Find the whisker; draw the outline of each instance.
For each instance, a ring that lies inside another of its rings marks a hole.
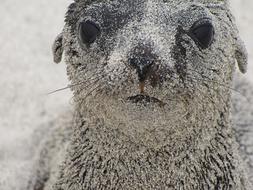
[[[216,89],[210,85],[207,85],[209,84],[203,82],[203,81],[208,82],[214,82],[211,80],[207,80],[203,79],[195,78],[191,76],[187,78],[192,79],[191,82],[196,82],[194,83],[199,84],[204,87],[208,89],[206,90],[210,90],[211,89],[215,91]],[[217,95],[221,98],[223,104],[225,105],[225,101],[218,91],[216,91]],[[199,92],[202,92],[202,95],[205,95],[205,93],[203,93],[200,89],[195,86],[196,90],[197,88]],[[213,98],[209,96],[207,97],[212,98],[209,100],[213,100]],[[212,101],[213,103],[215,102],[213,101]],[[210,94],[210,91],[209,92]]]
[[[85,100],[86,102],[87,97],[95,91],[102,85],[100,84],[97,85],[97,86],[92,89],[87,93],[86,94],[84,98],[80,98],[80,104],[82,105]]]
[[[164,95],[161,99],[162,102],[169,93],[173,94],[172,90],[170,90],[170,89],[167,85],[166,88],[169,92]],[[172,76],[172,75],[169,77],[177,80],[181,80],[180,79],[179,77]],[[184,101],[184,99],[182,97],[178,96],[176,97],[178,98],[182,101]],[[172,101],[176,101],[177,100],[175,97],[175,100],[171,99],[169,100]]]
[[[47,95],[49,95],[59,92],[69,89],[76,86],[81,85],[87,82],[88,79],[89,81],[92,76],[94,75],[92,75],[87,79],[86,80],[86,81],[79,82],[74,84],[67,85],[66,87],[60,88],[51,92],[47,93]],[[97,77],[95,78],[90,80],[93,80],[97,80],[95,79],[99,77]],[[100,73],[95,73],[98,74],[102,73],[102,72],[101,70]]]
[[[248,100],[247,97],[238,90],[233,88],[220,83],[216,81],[204,79],[194,78],[192,76],[192,79],[194,79],[198,81],[200,81],[211,82],[219,85],[233,91],[234,92],[238,93],[240,95]]]
[[[207,79],[200,78],[202,79],[200,79],[191,77],[191,78],[199,80],[203,80],[207,82],[210,82],[215,83],[219,85],[235,92],[239,94],[248,100],[247,97],[238,90],[229,86],[227,86],[229,85],[225,83],[221,83],[217,81],[211,79],[205,75],[198,72],[194,70],[190,69],[188,69],[200,75],[205,78]]]
[[[97,77],[93,79],[91,80],[93,81],[89,81],[90,83],[85,86],[81,87],[83,88],[81,89],[80,90],[76,92],[78,96],[80,94],[82,93],[80,92],[84,92],[82,91],[90,87],[95,84],[105,76],[99,76],[101,77]]]
[[[93,81],[87,85],[83,87],[83,88],[78,91],[76,95],[78,96],[79,95],[86,89],[94,85],[100,80],[103,78],[104,78],[103,74],[102,76],[98,76],[92,80],[96,80],[94,81]],[[104,71],[99,72],[101,73],[96,73],[96,75],[98,75],[102,73]],[[110,73],[111,72],[107,73],[110,74]]]
[[[66,86],[66,87],[55,90],[48,93],[45,95],[50,95],[58,92],[66,90],[72,87],[72,85],[70,85]]]
[[[192,80],[195,78],[190,77],[186,77],[185,79],[185,83],[187,80],[187,82],[192,83],[199,84],[204,87],[208,89],[209,90],[211,89],[216,90],[205,83],[200,83],[198,82],[202,82],[204,81]],[[211,96],[209,96],[205,93],[199,88],[196,86],[191,88],[192,89],[197,89],[198,92],[201,93],[204,97],[209,99],[214,105],[216,108],[215,102]],[[218,92],[218,94],[222,100],[222,102],[225,106],[225,100],[221,96]],[[180,78],[175,76],[169,76],[172,78],[177,79],[175,80],[180,80]],[[183,101],[183,100],[181,97],[180,99]],[[168,93],[165,95],[166,96]],[[187,87],[186,85],[185,87]]]

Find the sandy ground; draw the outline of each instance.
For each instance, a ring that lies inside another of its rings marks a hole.
[[[0,95],[0,190],[23,190],[27,174],[30,169],[30,163],[35,148],[31,145],[33,142],[31,136],[32,132],[43,124],[57,117],[58,114],[69,107],[71,97],[71,93],[67,90],[53,95],[45,95],[51,91],[66,86],[68,82],[66,77],[64,64],[57,65],[53,64],[51,53],[51,45],[55,37],[62,29],[64,15],[66,8],[70,1],[66,0],[45,0],[41,1],[29,0],[1,0],[0,13],[0,87],[1,90]],[[246,44],[249,54],[249,70],[247,77],[253,81],[253,22],[253,0],[232,0],[231,4],[237,20],[241,35]]]

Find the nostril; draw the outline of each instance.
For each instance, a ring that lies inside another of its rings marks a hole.
[[[145,81],[148,76],[155,61],[151,59],[144,57],[131,57],[128,62],[129,62],[129,65],[134,69],[135,69],[138,75],[139,81],[141,82]]]
[[[139,64],[139,60],[135,58],[130,58],[128,62],[129,62],[129,64],[132,68],[137,69],[137,68]]]

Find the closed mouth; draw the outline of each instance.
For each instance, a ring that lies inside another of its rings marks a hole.
[[[142,94],[138,94],[140,95],[131,96],[127,98],[127,102],[128,101],[132,103],[145,105],[152,104],[157,104],[161,107],[165,105],[165,103],[158,99],[157,98]]]

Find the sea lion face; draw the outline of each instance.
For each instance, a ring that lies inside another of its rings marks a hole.
[[[120,102],[134,106],[151,104],[160,106],[169,105],[174,101],[189,100],[199,95],[209,97],[216,94],[217,98],[222,91],[230,91],[225,87],[230,85],[234,68],[236,53],[242,57],[237,45],[236,31],[228,11],[222,3],[211,5],[204,3],[184,1],[126,0],[128,1],[95,1],[91,3],[84,1],[78,1],[70,6],[66,18],[66,23],[63,33],[63,47],[67,64],[68,73],[76,99],[86,103],[97,101],[100,105],[103,98],[104,105]]]

